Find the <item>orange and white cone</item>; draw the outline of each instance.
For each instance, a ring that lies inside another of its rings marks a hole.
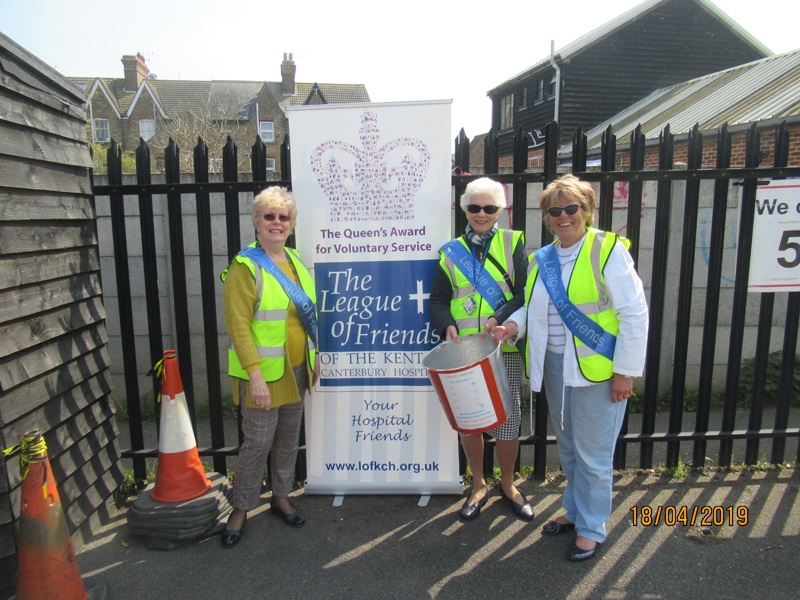
[[[44,439],[39,430],[24,434],[21,446],[20,467],[22,476],[21,495],[21,512],[19,526],[18,565],[16,595],[17,600],[58,599],[87,599],[88,594],[79,570],[75,553],[67,527],[58,491],[48,457]]]
[[[158,502],[181,502],[199,497],[210,489],[211,483],[207,477],[200,459],[189,415],[186,399],[174,350],[166,350],[160,363],[162,378],[159,453],[156,480],[149,497]]]

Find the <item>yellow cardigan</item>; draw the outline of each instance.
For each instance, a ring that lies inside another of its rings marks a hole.
[[[223,287],[224,308],[227,332],[234,345],[241,364],[249,374],[259,368],[259,356],[250,332],[253,309],[257,304],[255,280],[247,266],[234,260],[230,266]],[[271,398],[270,407],[275,408],[287,404],[301,401],[292,369],[306,362],[306,333],[293,302],[290,302],[287,320],[287,342],[285,348],[285,363],[284,375],[277,381],[267,383]],[[233,378],[233,402],[239,405],[239,378]],[[288,261],[277,265],[293,280],[294,278]],[[250,398],[250,389],[247,385],[246,407],[257,408]],[[310,392],[313,365],[307,365]]]

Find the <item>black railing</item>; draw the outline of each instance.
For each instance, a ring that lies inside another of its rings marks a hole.
[[[631,135],[629,170],[615,171],[618,158],[615,134],[609,129],[603,135],[600,170],[587,169],[586,137],[580,128],[573,138],[571,171],[584,180],[600,184],[598,227],[611,229],[614,185],[628,181],[627,231],[633,258],[640,267],[642,203],[645,181],[657,181],[656,204],[649,287],[650,325],[645,376],[639,432],[628,431],[632,414],[626,415],[615,458],[616,468],[628,467],[627,450],[632,443],[640,444],[638,466],[652,468],[654,444],[666,444],[666,466],[677,465],[681,443],[693,442],[693,464],[705,465],[708,441],[720,441],[718,465],[730,466],[734,440],[746,440],[745,463],[757,462],[760,440],[772,439],[771,463],[785,462],[786,440],[800,436],[800,427],[789,427],[800,303],[800,292],[786,293],[780,384],[773,428],[763,428],[764,397],[770,341],[775,325],[775,294],[761,294],[755,366],[747,429],[735,429],[748,299],[747,285],[757,182],[764,178],[800,177],[800,167],[788,167],[788,135],[783,125],[775,130],[775,159],[771,167],[760,167],[760,134],[756,123],[747,131],[747,159],[744,167],[731,168],[731,135],[725,126],[718,131],[716,168],[702,168],[703,137],[696,128],[689,134],[687,168],[673,169],[675,142],[668,125],[660,136],[658,169],[645,170],[645,140],[639,128]],[[149,150],[143,141],[136,152],[137,169],[136,184],[122,184],[121,152],[113,140],[108,155],[108,185],[94,186],[96,201],[110,204],[126,399],[128,406],[131,448],[123,449],[123,457],[133,459],[135,476],[145,478],[145,457],[156,457],[158,448],[145,448],[135,346],[132,342],[135,332],[125,220],[135,216],[140,222],[150,360],[153,365],[163,353],[155,235],[153,227],[155,198],[165,198],[168,227],[174,337],[193,427],[197,425],[194,403],[190,312],[186,270],[185,228],[181,202],[192,197],[196,205],[201,307],[205,364],[210,411],[211,446],[198,448],[202,456],[212,456],[215,471],[226,472],[226,457],[237,454],[242,435],[233,445],[224,437],[220,373],[225,370],[218,352],[217,302],[213,259],[212,194],[223,194],[228,261],[241,249],[239,197],[275,184],[291,187],[289,136],[281,148],[282,179],[268,182],[264,144],[258,138],[252,149],[252,181],[240,181],[236,169],[237,148],[230,138],[222,150],[223,182],[209,182],[208,148],[201,138],[194,150],[194,182],[182,182],[178,168],[180,151],[172,140],[165,152],[166,175],[164,183],[151,183]],[[537,199],[528,198],[527,184],[545,185],[566,170],[558,165],[558,124],[550,123],[546,130],[542,169],[528,169],[528,136],[517,130],[512,161],[515,172],[500,174],[497,138],[491,130],[484,140],[485,174],[513,186],[512,227],[526,230],[529,213],[538,207]],[[726,219],[731,181],[741,181],[741,214],[737,237],[736,260],[721,430],[709,431],[715,357],[721,311],[721,287]],[[694,289],[698,211],[702,181],[714,181],[698,385],[696,419],[689,432],[683,423]],[[547,434],[547,404],[542,395],[533,405],[534,423],[531,435],[521,438],[521,444],[533,446],[534,477],[544,478],[548,447],[555,439]],[[659,390],[663,388],[663,336],[674,337],[668,431],[655,432]],[[457,199],[468,182],[483,175],[469,175],[469,140],[462,129],[455,143],[453,184]],[[669,259],[679,259],[679,291],[676,307],[667,304],[668,281],[665,275]],[[678,207],[683,217],[681,241],[670,247],[670,224]],[[125,214],[125,197],[138,197],[138,214]],[[682,207],[675,206],[675,183],[686,184]],[[665,316],[675,309],[675,331],[666,331]],[[462,210],[455,209],[456,230],[461,231],[466,223]],[[551,241],[551,235],[542,226],[541,245]],[[305,473],[302,449],[297,472]],[[490,454],[484,467],[489,471],[494,463]]]

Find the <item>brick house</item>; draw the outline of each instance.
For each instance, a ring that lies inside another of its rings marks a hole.
[[[561,126],[561,143],[567,143],[580,125],[586,131],[610,118],[658,89],[763,58],[771,54],[769,50],[708,0],[648,0],[567,45],[487,92],[492,101],[492,126],[500,141],[501,165],[509,164],[514,131],[520,127],[529,135],[531,151],[541,144],[546,123],[556,120]]]
[[[171,136],[181,149],[181,157],[191,159],[191,150],[200,135],[208,145],[211,171],[221,171],[221,150],[229,134],[237,146],[241,170],[250,171],[250,150],[258,136],[267,144],[267,170],[280,172],[280,145],[288,132],[287,107],[292,105],[367,102],[371,101],[364,84],[301,83],[295,81],[296,67],[291,54],[285,54],[280,67],[281,81],[205,81],[161,80],[150,72],[142,54],[122,56],[124,78],[70,77],[88,96],[87,113],[90,139],[95,143],[108,144],[112,138],[126,151],[134,151],[142,139],[147,143],[156,159]]]

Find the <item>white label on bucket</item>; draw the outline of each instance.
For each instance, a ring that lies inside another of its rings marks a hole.
[[[482,369],[478,366],[455,373],[447,373],[439,372],[438,374],[449,405],[459,429],[469,430],[485,428],[495,425],[498,419]]]

